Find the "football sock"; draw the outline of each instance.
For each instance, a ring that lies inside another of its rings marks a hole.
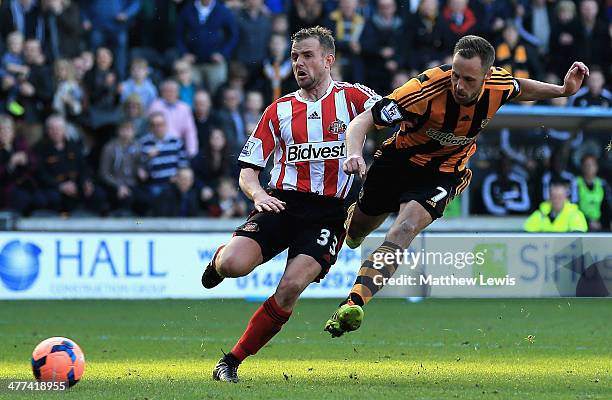
[[[375,294],[383,287],[382,283],[376,286],[374,278],[378,276],[385,278],[390,278],[395,272],[397,268],[397,261],[396,252],[403,249],[396,244],[389,241],[386,241],[369,255],[362,265],[355,282],[347,299],[341,304],[353,304],[363,306],[368,303]],[[380,268],[374,268],[374,260],[378,260],[377,264]],[[388,256],[385,260],[385,254],[392,254],[393,257]],[[383,264],[381,268],[380,264]]]
[[[201,282],[204,287],[208,289],[212,289],[222,282],[224,278],[216,269],[215,262],[218,255],[225,245],[222,245],[217,249],[202,275]]]
[[[245,331],[231,351],[232,355],[241,362],[248,356],[253,355],[267,343],[280,331],[283,325],[289,319],[291,312],[285,311],[278,305],[273,296],[271,296],[256,311],[251,318]]]

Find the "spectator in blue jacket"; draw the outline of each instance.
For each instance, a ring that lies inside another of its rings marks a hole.
[[[243,9],[235,15],[239,29],[239,35],[240,39],[236,48],[235,59],[245,65],[249,73],[249,78],[252,82],[263,83],[263,78],[261,74],[263,63],[267,55],[267,48],[272,32],[272,21],[268,11],[265,7],[263,0],[246,0]]]
[[[140,0],[82,0],[81,5],[83,24],[83,28],[89,32],[90,46],[94,49],[101,47],[108,47],[112,49],[116,60],[116,71],[120,80],[125,78],[127,62],[128,34],[128,22],[138,13],[140,6]]]
[[[239,33],[238,26],[231,11],[218,0],[195,0],[190,4],[186,5],[181,12],[177,26],[177,47],[180,55],[196,66],[205,81],[207,87],[213,94],[219,86],[227,80],[227,62],[237,44]]]

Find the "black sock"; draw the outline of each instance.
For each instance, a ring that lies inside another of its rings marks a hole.
[[[364,306],[364,302],[361,296],[357,293],[352,292],[344,301],[343,301],[338,305],[341,306],[348,303],[350,299],[353,304],[361,306]]]
[[[241,362],[230,352],[224,355],[224,361],[229,365],[237,366],[241,364]]]

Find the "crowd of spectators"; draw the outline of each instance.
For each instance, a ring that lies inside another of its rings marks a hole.
[[[609,1],[585,0],[237,0],[0,0],[0,208],[8,208],[25,215],[51,213],[92,213],[104,215],[207,216],[226,217],[246,215],[250,207],[238,190],[236,156],[268,103],[295,88],[289,55],[290,35],[304,26],[325,25],[333,31],[337,46],[337,61],[332,73],[334,79],[365,84],[384,95],[424,69],[449,61],[454,42],[466,33],[487,37],[497,49],[497,63],[518,77],[529,77],[560,82],[571,63],[579,58],[592,68],[588,84],[563,107],[612,106],[612,96],[605,83],[610,81],[612,54],[610,45],[612,7]],[[506,186],[531,187],[535,182],[522,182],[512,170],[528,164],[506,139],[505,168],[497,173],[508,178],[501,183],[483,173],[482,178],[491,191],[481,203],[483,212],[502,214],[494,196]],[[509,204],[505,212],[528,212],[538,205],[523,193]]]

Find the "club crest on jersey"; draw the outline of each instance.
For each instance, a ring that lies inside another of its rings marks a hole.
[[[333,134],[339,135],[344,134],[347,128],[347,126],[344,121],[337,119],[331,123],[328,128],[328,131]]]

